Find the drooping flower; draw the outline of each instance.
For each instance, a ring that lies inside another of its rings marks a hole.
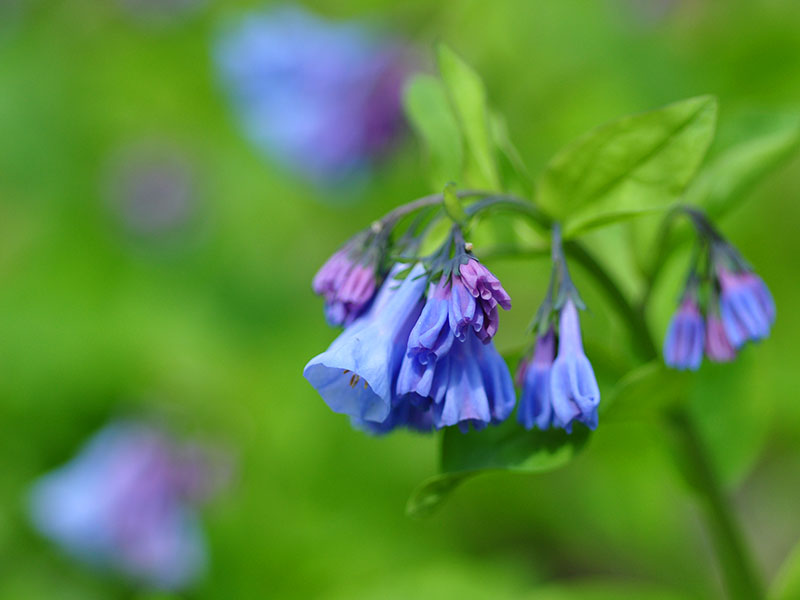
[[[517,375],[518,384],[522,390],[517,416],[518,421],[527,429],[531,429],[535,426],[543,430],[549,429],[553,421],[553,416],[550,384],[552,368],[555,356],[555,333],[552,327],[545,333],[537,339],[532,357],[521,362]]]
[[[367,312],[348,326],[326,351],[310,360],[304,369],[304,376],[318,392],[332,410],[359,420],[382,423],[390,416],[390,412],[395,403],[395,386],[410,332],[420,314],[423,305],[422,298],[426,284],[424,266],[417,264],[401,282],[394,277],[406,267],[398,264],[393,268]]]
[[[573,420],[581,422],[591,429],[595,429],[598,424],[597,408],[600,400],[599,388],[591,365],[583,350],[577,306],[570,297],[561,309],[559,315],[559,328],[558,353],[551,369],[550,392],[554,415],[554,423],[571,433]]]
[[[669,325],[663,348],[665,364],[679,370],[697,370],[702,362],[705,334],[703,317],[692,292],[686,294],[678,309],[673,316]]]
[[[471,278],[469,285],[456,268],[449,276],[443,276],[437,284],[431,284],[425,305],[409,336],[407,347],[398,378],[396,391],[398,395],[413,394],[429,402],[437,428],[458,424],[464,431],[472,424],[476,429],[505,420],[513,409],[515,398],[512,380],[505,362],[493,346],[491,339],[497,329],[497,303],[510,308],[510,298],[495,277],[484,266],[474,270],[471,265],[478,262],[472,259],[459,268]]]
[[[30,497],[31,518],[37,529],[72,555],[92,565],[117,571],[134,580],[161,589],[180,589],[190,584],[205,570],[207,546],[193,505],[205,498],[211,486],[208,479],[211,474],[201,452],[178,445],[161,431],[145,423],[126,421],[113,423],[94,436],[72,461],[39,479],[32,489]]]
[[[348,325],[364,312],[373,298],[379,284],[377,271],[381,252],[367,232],[355,236],[343,247],[331,256],[316,274],[312,282],[312,290],[325,298],[325,314],[327,320],[331,326]]]
[[[721,266],[718,270],[718,278],[721,291],[719,299],[719,311],[725,331],[730,342],[736,349],[749,340],[757,341],[767,337],[774,322],[776,314],[774,301],[768,289],[761,278],[751,271],[733,272]]]
[[[736,350],[732,345],[727,335],[722,321],[718,315],[710,313],[707,318],[706,322],[705,345],[705,352],[709,359],[714,362],[731,362],[736,356]]]
[[[401,104],[402,88],[413,64],[408,52],[398,43],[380,37],[378,33],[359,23],[328,21],[297,7],[279,7],[250,15],[224,33],[215,49],[216,61],[224,83],[234,103],[246,134],[263,151],[275,160],[315,181],[334,182],[366,169],[392,146],[404,126]]]

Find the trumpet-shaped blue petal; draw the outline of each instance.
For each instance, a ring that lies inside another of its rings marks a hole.
[[[555,353],[555,334],[552,328],[537,340],[532,359],[521,366],[519,376],[522,386],[522,392],[517,417],[518,421],[527,429],[531,429],[535,426],[543,430],[548,429],[553,421],[553,414],[550,387],[551,372]]]
[[[424,267],[416,265],[404,280],[398,281],[393,276],[404,267],[400,264],[393,269],[367,313],[358,319],[337,338],[325,352],[311,359],[304,369],[304,376],[318,392],[334,412],[346,414],[356,419],[381,423],[389,417],[398,373],[406,348],[409,334],[422,309],[422,297],[425,288]]]
[[[558,354],[553,364],[551,373],[550,390],[554,414],[554,424],[564,428],[567,432],[571,432],[572,422],[577,419],[591,429],[596,429],[598,422],[597,408],[600,400],[600,393],[592,367],[583,350],[577,308],[569,299],[560,312],[559,341]]]
[[[727,337],[735,348],[739,348],[748,340],[756,341],[767,337],[775,317],[775,304],[767,287],[758,276],[750,272],[734,273],[721,269],[719,276],[721,288],[719,311]]]
[[[704,321],[696,302],[693,298],[688,296],[683,301],[670,322],[664,344],[663,350],[665,363],[674,369],[683,370],[687,369],[696,370],[701,366],[705,340],[705,328]]]
[[[412,393],[408,395],[394,398],[392,407],[388,417],[382,422],[378,423],[355,418],[351,419],[354,427],[373,434],[380,435],[388,433],[397,428],[404,428],[421,432],[430,432],[434,426],[432,413],[428,402]]]

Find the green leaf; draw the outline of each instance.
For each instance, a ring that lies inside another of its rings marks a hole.
[[[749,138],[725,150],[704,168],[687,192],[686,201],[704,207],[712,218],[719,218],[732,209],[765,177],[782,164],[795,153],[800,145],[800,127],[795,121]]]
[[[404,103],[406,115],[413,128],[424,144],[428,160],[433,189],[440,190],[450,181],[458,181],[462,175],[463,165],[463,154],[461,134],[443,85],[437,78],[425,75],[414,76],[405,88]]]
[[[770,588],[768,596],[769,600],[794,600],[800,597],[800,542],[792,550],[782,565],[776,578]]]
[[[518,190],[523,196],[530,197],[533,192],[533,179],[518,150],[511,139],[507,124],[505,118],[500,114],[493,111],[490,116],[490,125],[492,138],[493,142],[507,162],[514,177],[518,184]],[[511,191],[516,186],[507,186]],[[504,176],[504,182],[509,181]]]
[[[565,232],[580,232],[588,223],[601,222],[605,224],[668,205],[681,195],[697,171],[713,138],[716,123],[717,103],[712,96],[703,96],[677,102],[656,110],[619,119],[587,133],[558,153],[549,163],[538,184],[538,200],[543,208],[565,223]]]
[[[463,434],[455,427],[445,429],[442,440],[442,473],[426,480],[413,493],[407,504],[407,514],[417,517],[427,516],[440,507],[454,489],[464,481],[479,474],[500,470],[527,473],[551,471],[568,463],[585,444],[589,437],[590,431],[581,425],[576,426],[571,435],[560,429],[526,431],[513,418],[500,425],[478,432]]]
[[[437,50],[439,70],[467,147],[467,152],[465,168],[468,183],[473,186],[497,190],[501,188],[490,130],[486,90],[479,75],[445,44],[439,44]]]
[[[451,182],[446,184],[443,191],[443,203],[446,211],[451,220],[456,223],[462,225],[466,222],[467,216],[456,191],[456,187],[454,183]]]
[[[631,371],[618,382],[608,398],[600,406],[602,423],[659,418],[661,410],[670,405],[685,401],[691,376],[685,372],[680,372],[667,368],[661,360],[655,360]]]

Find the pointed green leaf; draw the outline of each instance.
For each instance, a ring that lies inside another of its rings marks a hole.
[[[718,104],[712,96],[702,96],[674,103],[660,109],[619,119],[589,132],[558,153],[548,165],[538,184],[538,200],[543,207],[565,223],[565,231],[579,231],[583,224],[595,221],[606,223],[669,204],[681,195],[697,171],[713,138]]]
[[[512,191],[517,186],[519,192],[526,197],[531,197],[533,190],[533,179],[518,150],[512,141],[505,118],[498,113],[492,112],[490,116],[490,124],[493,143],[507,162],[514,180],[519,184],[515,186],[506,186]],[[503,176],[503,181],[507,182],[512,178]],[[504,171],[503,175],[508,175]]]
[[[465,166],[468,183],[473,186],[499,190],[500,184],[489,122],[489,113],[485,87],[479,75],[445,44],[438,44],[437,53],[439,70],[467,147]]]
[[[704,207],[712,218],[718,218],[736,206],[756,184],[795,153],[800,145],[800,127],[795,121],[767,132],[747,139],[725,150],[705,167],[687,192],[686,201]]]
[[[667,368],[661,360],[657,359],[631,371],[619,381],[608,398],[600,405],[602,423],[645,419],[660,417],[660,412],[667,406],[685,401],[691,376],[685,372],[680,372]]]
[[[425,75],[416,75],[406,87],[404,97],[405,112],[412,127],[423,143],[427,155],[433,189],[440,190],[449,182],[461,180],[463,168],[463,155],[461,135],[443,85],[438,79]]]
[[[442,473],[426,480],[413,493],[407,504],[407,514],[418,517],[430,515],[443,503],[454,489],[464,481],[479,474],[499,470],[528,473],[544,472],[558,468],[566,464],[583,448],[589,437],[590,431],[581,425],[576,426],[571,435],[560,429],[526,431],[513,418],[500,425],[466,435],[453,427],[445,429],[442,440]]]

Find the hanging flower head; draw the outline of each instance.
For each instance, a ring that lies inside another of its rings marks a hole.
[[[518,377],[522,386],[522,397],[517,419],[524,427],[546,429],[552,425],[571,432],[573,422],[577,420],[593,430],[598,424],[597,408],[600,400],[600,393],[592,367],[583,350],[577,307],[583,307],[583,303],[570,277],[561,243],[560,228],[556,225],[553,232],[553,270],[545,299],[532,324],[538,335],[532,358],[523,360]],[[557,353],[554,358],[556,344],[555,325],[558,322]]]
[[[685,206],[680,210],[690,218],[695,228],[698,239],[683,300],[670,323],[664,345],[664,357],[667,365],[677,369],[699,369],[703,352],[714,362],[728,362],[734,359],[738,350],[748,341],[759,341],[768,336],[776,315],[774,300],[762,279],[756,275],[738,251],[720,234],[702,212]],[[706,301],[703,311],[702,298]]]
[[[513,386],[507,366],[490,341],[498,329],[497,305],[510,310],[510,298],[496,277],[474,258],[463,239],[460,228],[456,226],[441,248],[427,262],[430,273],[439,280],[430,284],[426,303],[409,337],[406,352],[399,375],[396,390],[399,395],[414,394],[430,405],[436,427],[457,425],[465,431],[471,425],[477,429],[505,420],[515,405]]]

